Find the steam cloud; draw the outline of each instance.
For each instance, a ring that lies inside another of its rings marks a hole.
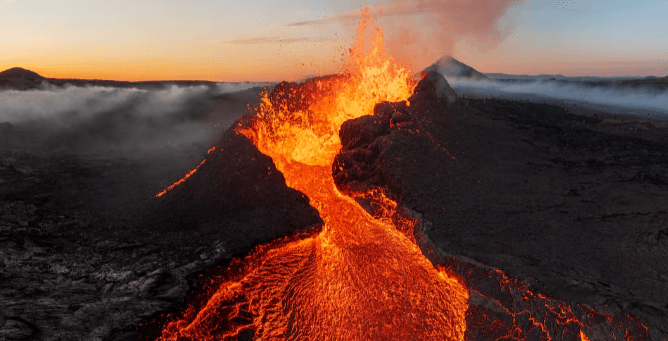
[[[13,126],[9,140],[9,147],[33,149],[76,151],[101,151],[110,150],[135,152],[139,149],[155,151],[183,147],[194,144],[205,144],[215,142],[216,137],[244,112],[247,102],[252,102],[258,91],[238,92],[267,84],[251,83],[219,83],[212,87],[203,85],[186,87],[173,85],[160,90],[148,90],[91,86],[87,87],[42,85],[38,90],[22,91],[8,90],[0,91],[0,122],[10,122]]]
[[[379,7],[383,16],[389,16],[386,27],[388,47],[394,55],[405,60],[411,61],[416,70],[422,69],[434,61],[445,55],[453,55],[455,44],[458,40],[465,37],[483,51],[496,47],[503,39],[505,33],[499,29],[497,22],[506,12],[511,5],[520,2],[513,0],[393,0]]]
[[[614,113],[642,116],[646,116],[649,112],[655,118],[668,119],[668,91],[663,91],[641,87],[633,88],[626,86],[590,86],[573,81],[567,82],[561,82],[538,80],[517,84],[492,81],[475,81],[463,79],[449,78],[448,81],[457,92],[487,96],[541,101],[545,99],[562,100],[605,106],[605,110],[613,109]],[[592,109],[597,107],[591,105]]]
[[[387,47],[391,55],[409,63],[413,70],[421,70],[445,55],[456,55],[455,46],[461,39],[483,51],[497,47],[513,29],[514,18],[509,18],[505,25],[499,25],[499,19],[505,15],[511,6],[527,4],[526,0],[381,0],[377,5],[371,6],[371,17],[378,18],[383,30]],[[360,17],[360,9],[348,10],[341,8],[337,15],[318,19],[295,22],[287,26],[314,26],[340,21],[342,27],[352,30],[357,27],[356,23]]]
[[[381,23],[385,33],[386,43],[391,55],[410,63],[414,70],[420,70],[445,55],[455,55],[454,45],[463,38],[483,51],[496,47],[512,29],[512,23],[505,25],[503,30],[499,29],[498,21],[512,5],[523,5],[525,0],[384,0],[370,9],[373,16],[385,19]],[[355,22],[359,19],[360,10],[342,11],[336,16],[292,23],[288,26],[318,25],[334,22],[341,22],[344,28],[356,28]]]

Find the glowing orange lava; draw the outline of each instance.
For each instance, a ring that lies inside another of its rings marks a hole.
[[[388,217],[375,219],[353,199],[338,191],[331,176],[333,159],[341,146],[338,133],[342,123],[349,119],[372,114],[375,104],[382,101],[405,101],[412,93],[415,83],[410,77],[410,71],[386,56],[382,34],[365,10],[351,54],[351,60],[345,74],[313,81],[301,87],[285,86],[276,99],[266,94],[260,105],[253,127],[239,132],[249,137],[264,154],[271,156],[289,186],[306,194],[325,222],[320,234],[271,248],[261,248],[246,259],[243,273],[223,283],[201,309],[190,308],[181,319],[165,325],[160,340],[194,339],[201,340],[235,339],[240,332],[253,330],[253,340],[463,340],[466,327],[465,318],[468,296],[467,288],[448,272],[436,268],[423,255],[412,239],[394,226]],[[386,209],[394,210],[397,204],[391,203]]]
[[[156,198],[162,196],[172,189],[186,181],[189,177],[196,173],[199,168],[206,162],[206,158],[204,160],[200,162],[200,164],[193,169],[189,171],[185,174],[183,178],[180,179],[171,185],[166,188],[162,191],[155,195]],[[207,151],[207,155],[208,154],[215,150],[217,148],[214,146]]]
[[[580,332],[580,336],[582,341],[590,341],[590,339],[584,334],[582,330]]]

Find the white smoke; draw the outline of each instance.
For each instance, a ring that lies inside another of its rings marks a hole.
[[[76,151],[130,150],[185,146],[183,145],[214,143],[216,138],[238,117],[244,113],[245,104],[233,102],[235,94],[240,94],[239,101],[252,100],[260,87],[270,85],[263,83],[219,83],[214,86],[179,86],[173,85],[160,89],[152,90],[90,86],[85,87],[71,86],[60,87],[44,84],[38,89],[24,91],[8,90],[0,91],[0,122],[9,122],[14,126],[10,136],[10,147],[17,148]],[[220,98],[229,98],[225,102]]]
[[[591,107],[596,104],[605,106],[606,110],[613,108],[616,113],[640,116],[649,112],[654,116],[668,119],[668,91],[662,91],[645,87],[634,88],[627,86],[610,85],[604,86],[594,86],[575,81],[561,82],[546,80],[537,80],[526,82],[504,82],[491,80],[481,81],[475,81],[464,79],[448,78],[448,82],[458,93],[536,101],[542,101],[546,99],[559,100],[564,100],[583,104],[587,104]]]

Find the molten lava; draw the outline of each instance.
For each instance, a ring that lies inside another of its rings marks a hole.
[[[276,99],[265,94],[252,127],[239,132],[251,138],[260,151],[272,157],[289,186],[307,195],[325,223],[320,233],[308,238],[291,242],[269,250],[261,249],[246,259],[247,265],[243,274],[222,284],[202,309],[186,312],[183,319],[168,324],[163,330],[161,340],[175,340],[181,338],[204,340],[234,338],[241,332],[252,330],[256,340],[290,339],[307,340],[463,340],[468,294],[466,287],[452,275],[437,269],[426,259],[410,237],[398,230],[388,218],[374,218],[353,199],[338,192],[331,175],[331,164],[341,145],[338,134],[341,124],[349,119],[372,114],[375,104],[382,101],[405,101],[412,93],[415,83],[410,77],[410,72],[385,55],[383,36],[366,10],[351,54],[351,61],[344,75],[311,81],[310,86],[294,87],[283,84]]]
[[[157,198],[162,196],[172,189],[186,181],[189,177],[196,173],[199,168],[206,162],[206,158],[204,160],[200,162],[200,164],[193,169],[189,171],[185,174],[183,178],[180,179],[157,194],[154,196]],[[217,148],[214,146],[207,151],[207,154],[209,154]]]

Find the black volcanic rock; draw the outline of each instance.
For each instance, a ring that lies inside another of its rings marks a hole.
[[[363,116],[357,119],[345,121],[340,128],[340,135],[344,148],[348,149],[352,149],[362,145],[370,143],[380,136],[386,134],[389,129],[392,117],[399,117],[399,115],[392,113],[386,113],[390,115]]]
[[[525,321],[529,316],[545,318],[553,340],[579,339],[577,324],[557,324],[559,317],[550,313],[545,307],[560,305],[551,298],[561,300],[571,311],[584,317],[583,309],[595,308],[616,323],[597,322],[583,330],[594,340],[623,334],[626,328],[637,339],[664,340],[668,333],[668,279],[663,274],[668,273],[668,244],[661,241],[666,229],[668,198],[668,154],[666,133],[656,141],[637,136],[620,135],[620,127],[593,117],[565,113],[561,107],[500,100],[458,100],[446,105],[436,100],[435,87],[420,83],[407,108],[402,102],[377,104],[373,115],[348,121],[340,134],[343,146],[334,163],[333,175],[338,188],[345,192],[363,192],[380,187],[412,216],[421,219],[415,235],[425,254],[434,261],[446,265],[464,278],[470,290],[467,336],[469,340],[497,339],[521,329],[529,339],[546,337],[540,329]],[[511,278],[520,279],[530,289],[545,296],[527,300],[521,290],[507,285],[503,276],[493,269],[500,269]],[[402,122],[388,124],[384,118],[397,112]],[[639,317],[650,329],[635,326],[629,315]],[[500,321],[494,329],[487,322]],[[598,314],[599,322],[608,318]]]
[[[339,132],[343,147],[335,159],[333,166],[333,177],[341,190],[365,192],[369,187],[384,187],[392,196],[402,199],[405,206],[412,198],[406,196],[405,185],[415,181],[436,181],[435,177],[448,175],[455,176],[463,181],[466,175],[460,173],[450,154],[442,152],[445,143],[455,145],[459,134],[461,116],[449,114],[453,110],[459,110],[461,114],[465,112],[460,102],[456,102],[457,96],[440,73],[428,72],[416,87],[413,95],[409,98],[410,106],[403,102],[395,103],[386,102],[377,104],[373,116],[365,116],[345,122]],[[434,147],[434,135],[424,134],[424,127],[438,122],[449,129],[438,134],[448,141]],[[407,161],[410,166],[415,155],[431,161],[430,168],[410,169],[405,167]],[[429,171],[433,166],[445,170],[441,174]],[[438,196],[439,192],[432,195]]]
[[[303,194],[286,186],[284,177],[276,168],[271,158],[263,154],[245,137],[230,130],[208,155],[205,161],[191,177],[151,203],[152,208],[146,217],[148,225],[166,232],[181,235],[198,234],[204,236],[213,236],[228,241],[228,251],[235,256],[243,256],[255,245],[310,228],[321,223],[317,210],[310,206],[308,198]]]
[[[437,106],[442,105],[446,106],[456,101],[458,96],[448,83],[444,76],[437,72],[433,71],[428,71],[422,75],[422,78],[415,88],[414,93],[408,100],[411,104],[415,103],[420,106],[426,107],[431,106]]]

